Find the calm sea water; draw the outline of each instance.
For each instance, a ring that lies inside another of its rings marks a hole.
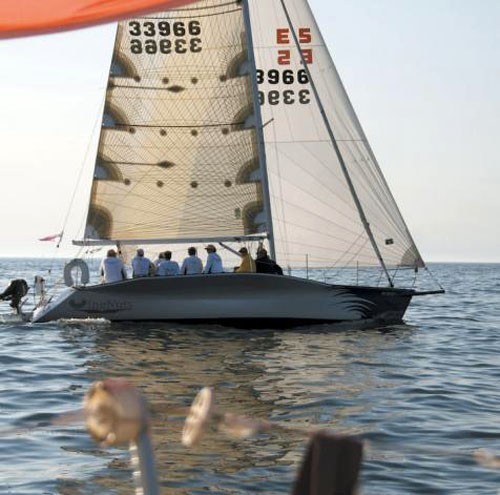
[[[179,443],[184,419],[168,412],[189,404],[203,385],[215,386],[219,408],[270,419],[291,426],[330,428],[337,432],[357,434],[371,442],[362,467],[361,490],[365,495],[434,494],[498,495],[500,488],[500,472],[475,465],[470,452],[483,447],[500,453],[500,264],[434,264],[430,268],[448,291],[445,295],[416,298],[407,313],[406,324],[370,331],[349,330],[335,331],[328,325],[291,331],[263,330],[252,332],[213,326],[184,326],[176,324],[8,324],[8,305],[0,303],[5,322],[0,323],[0,494],[132,494],[133,488],[126,449],[103,448],[91,441],[82,424],[50,425],[57,414],[78,409],[91,382],[107,377],[126,377],[143,391],[153,411],[153,434],[163,494],[255,494],[279,495],[289,493],[306,444],[299,436],[286,432],[238,442],[211,434],[196,449],[188,450]],[[34,275],[48,268],[43,260],[0,260],[0,282],[4,288],[10,278],[24,278],[31,282]]]

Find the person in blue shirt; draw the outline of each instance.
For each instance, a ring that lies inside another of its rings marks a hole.
[[[133,271],[133,278],[145,277],[149,276],[153,272],[154,274],[154,266],[148,258],[144,256],[144,250],[140,247],[137,251],[137,255],[132,259],[131,263]]]
[[[120,258],[117,257],[117,252],[113,249],[108,250],[106,258],[103,259],[100,266],[100,274],[101,274],[103,283],[108,283],[115,282],[126,279],[127,277],[126,271],[123,263]]]
[[[201,274],[203,271],[203,264],[201,260],[197,255],[196,247],[189,247],[188,250],[188,254],[189,256],[185,258],[182,264],[180,271],[182,275]]]
[[[206,264],[203,273],[208,274],[219,273],[223,273],[224,271],[221,258],[216,252],[215,245],[210,244],[205,247],[208,254]]]
[[[157,270],[157,276],[167,276],[178,275],[180,272],[179,264],[175,261],[171,260],[172,255],[172,251],[165,251],[164,255],[164,259],[159,263]]]

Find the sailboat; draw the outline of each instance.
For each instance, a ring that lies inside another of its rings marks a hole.
[[[221,243],[265,247],[281,266],[306,268],[303,272],[326,267],[375,267],[386,282],[377,285],[335,284],[302,276],[244,273],[135,278],[107,284],[72,284],[53,299],[46,299],[34,312],[33,322],[45,322],[65,318],[104,318],[114,321],[158,320],[284,324],[331,322],[364,322],[389,323],[401,321],[413,296],[443,291],[419,291],[410,287],[395,287],[394,272],[404,269],[418,270],[426,267],[391,193],[352,106],[306,0],[202,0],[183,7],[118,23],[84,235],[73,244],[87,247],[113,245],[120,250],[130,246]]]

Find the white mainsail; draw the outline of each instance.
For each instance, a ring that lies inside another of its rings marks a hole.
[[[419,267],[424,265],[359,123],[306,0],[250,0],[252,41],[256,63],[257,88],[252,88],[242,1],[204,0],[181,9],[119,23],[111,71],[85,234],[86,242],[109,240],[128,242],[241,239],[261,235],[273,236],[277,261],[284,265],[303,266],[307,257],[308,266],[378,266],[381,260],[387,266]],[[254,96],[259,99],[264,137],[269,196],[262,171],[263,155],[259,154],[255,124],[260,121],[253,113]],[[345,166],[344,171],[324,121],[328,121]],[[265,210],[270,203],[273,232]],[[323,103],[318,105],[311,81]],[[300,42],[302,58],[295,43],[294,34]],[[292,20],[289,24],[284,7]]]
[[[251,236],[267,229],[262,217],[263,203],[252,101],[252,91],[242,10],[240,3],[215,0],[204,0],[185,8],[119,23],[116,39],[85,234],[87,242],[94,240],[141,241],[156,240],[211,239]]]

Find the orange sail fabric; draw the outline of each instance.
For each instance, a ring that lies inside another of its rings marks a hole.
[[[193,3],[194,0],[0,0],[0,38],[9,38],[69,30],[131,17],[141,14],[158,11]]]

